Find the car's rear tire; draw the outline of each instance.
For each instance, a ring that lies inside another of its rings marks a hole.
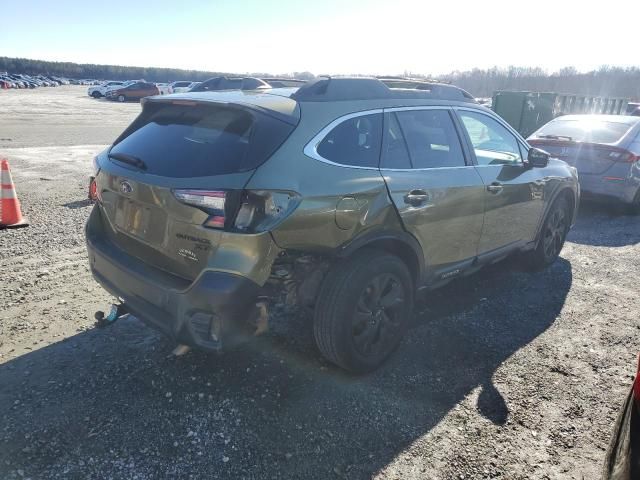
[[[317,345],[323,356],[331,362],[351,372],[362,373],[374,370],[397,348],[406,330],[412,312],[414,286],[410,272],[402,260],[395,256],[379,250],[364,249],[346,261],[337,264],[328,272],[317,299],[314,318],[314,334]]]
[[[547,214],[542,227],[536,248],[533,250],[524,254],[524,264],[526,268],[533,271],[537,271],[545,268],[555,262],[559,255],[565,242],[570,226],[572,213],[569,203],[565,197],[559,197],[553,204]]]
[[[633,215],[640,215],[640,189],[636,194],[634,199],[632,203],[628,205],[628,212]]]
[[[119,96],[118,94],[117,100],[122,103],[126,101],[126,97],[124,95],[120,94]]]

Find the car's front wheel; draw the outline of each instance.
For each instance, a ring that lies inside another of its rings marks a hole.
[[[397,348],[407,327],[413,307],[413,283],[411,275],[403,261],[395,256],[379,250],[364,249],[345,262],[336,264],[327,274],[316,303],[314,323],[314,336],[320,352],[331,362],[351,372],[362,373],[374,370]]]
[[[122,103],[123,102],[125,102],[126,98],[124,95],[120,94],[119,96],[118,94],[117,100]]]
[[[571,223],[571,209],[566,198],[560,197],[552,205],[545,219],[538,241],[537,247],[533,251],[525,253],[525,265],[532,270],[540,270],[554,263],[558,257],[564,245]]]
[[[92,92],[91,96],[96,99],[101,97],[102,96],[100,92],[97,91],[93,91],[95,92]]]

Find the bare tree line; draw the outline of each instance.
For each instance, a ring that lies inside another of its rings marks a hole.
[[[414,77],[433,78],[451,83],[465,89],[477,97],[489,97],[497,90],[518,90],[545,91],[571,94],[629,98],[633,100],[640,100],[640,67],[623,67],[603,66],[593,71],[582,73],[569,66],[551,74],[539,67],[511,67],[505,68],[474,69],[469,71],[455,71],[448,74],[435,76],[421,75],[409,75]],[[148,67],[134,67],[110,65],[80,64],[69,62],[55,62],[18,58],[0,57],[0,70],[14,73],[58,75],[77,79],[82,78],[121,80],[143,78],[149,81],[202,80],[224,73],[219,72]],[[309,72],[292,72],[281,76],[301,78],[309,80],[315,77]],[[262,73],[254,76],[273,76],[273,74]]]
[[[502,68],[494,67],[486,70],[478,69],[462,72],[457,71],[437,77],[467,90],[475,96],[480,97],[489,97],[497,90],[516,90],[565,93],[570,94],[629,98],[633,100],[640,100],[640,67],[621,67],[603,66],[595,70],[582,74],[572,67],[567,67],[551,74],[539,67],[514,67]]]

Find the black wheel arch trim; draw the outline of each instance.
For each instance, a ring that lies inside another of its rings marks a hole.
[[[344,258],[348,257],[360,249],[374,244],[380,242],[392,242],[404,244],[417,260],[415,272],[416,289],[424,284],[427,277],[427,268],[422,248],[417,239],[407,232],[390,230],[375,230],[363,233],[346,243],[337,248],[335,254],[339,258]],[[412,270],[411,265],[407,265]]]
[[[559,185],[553,193],[552,198],[546,204],[543,214],[539,220],[534,244],[536,248],[540,240],[540,234],[545,221],[550,210],[558,198],[568,192],[573,197],[573,211],[571,217],[570,227],[574,225],[579,205],[579,197],[575,188],[570,185]]]

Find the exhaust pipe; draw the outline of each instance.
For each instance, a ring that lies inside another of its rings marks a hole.
[[[96,320],[95,326],[98,328],[103,328],[114,323],[123,316],[129,313],[128,310],[124,304],[112,304],[110,308],[109,314],[105,316],[105,312],[101,311],[95,312],[94,317]]]

